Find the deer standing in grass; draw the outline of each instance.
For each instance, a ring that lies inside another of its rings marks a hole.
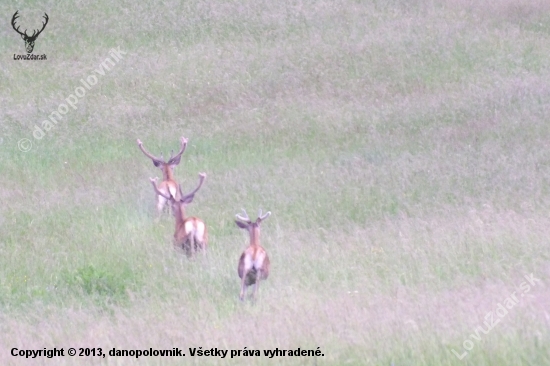
[[[238,266],[238,274],[241,280],[240,300],[243,302],[248,286],[255,284],[253,298],[255,300],[258,289],[260,280],[267,280],[270,268],[270,261],[265,249],[260,246],[260,226],[261,222],[270,216],[272,212],[268,212],[263,215],[261,209],[255,222],[250,220],[245,210],[243,209],[244,216],[237,214],[236,217],[241,221],[235,220],[238,227],[247,230],[250,236],[250,245],[241,255]]]
[[[176,165],[180,164],[181,157],[187,146],[187,139],[182,136],[181,139],[181,146],[180,150],[176,156],[173,156],[173,149],[169,159],[166,163],[162,156],[158,158],[146,151],[140,139],[137,139],[137,143],[142,152],[151,159],[155,167],[160,168],[163,174],[163,181],[158,185],[157,194],[157,205],[158,217],[160,217],[166,202],[176,197],[177,193],[178,185],[174,178],[173,172]]]
[[[172,203],[172,211],[175,217],[174,246],[183,249],[186,253],[188,257],[192,257],[194,252],[201,250],[205,255],[208,240],[207,233],[207,229],[205,223],[201,220],[195,217],[187,217],[185,211],[185,206],[193,201],[195,193],[200,189],[206,177],[206,173],[199,173],[199,185],[191,192],[185,195],[182,194],[181,185],[178,185],[177,199],[160,191],[156,183],[158,178],[149,178],[156,193]]]

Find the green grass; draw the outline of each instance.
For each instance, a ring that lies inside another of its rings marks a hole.
[[[544,1],[499,0],[487,5],[464,1],[270,1],[167,2],[96,2],[89,4],[26,1],[18,6],[23,26],[30,27],[47,11],[51,21],[36,42],[34,54],[47,54],[48,61],[13,61],[13,54],[25,53],[23,41],[9,26],[14,5],[0,5],[7,24],[0,32],[4,60],[0,72],[0,363],[28,364],[10,355],[10,349],[101,347],[105,353],[112,349],[185,349],[185,364],[395,365],[542,365],[550,363],[549,223],[550,52],[549,7]],[[190,260],[172,248],[174,221],[168,213],[155,223],[155,197],[148,179],[162,174],[137,148],[138,137],[154,155],[176,150],[181,135],[190,141],[175,174],[184,191],[192,189],[202,171],[208,178],[186,211],[206,221],[209,234],[208,256]],[[233,222],[243,206],[252,216],[260,208],[273,214],[262,225],[261,242],[273,262],[269,279],[261,284],[257,302],[239,302],[238,260],[249,239]],[[321,349],[322,358],[288,357],[190,358],[188,347],[219,348],[231,350]],[[99,80],[42,139],[35,139],[32,132],[91,74]],[[55,364],[182,364],[177,358],[113,358],[56,358]],[[471,335],[514,290],[520,301],[493,329],[476,340]],[[94,72],[117,46],[127,53],[102,77]],[[520,288],[525,274],[541,279],[527,294]],[[32,142],[29,152],[21,152],[17,144],[24,137]],[[452,351],[462,354],[466,339],[474,346],[461,361]]]

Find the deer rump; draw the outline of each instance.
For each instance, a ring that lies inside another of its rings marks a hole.
[[[257,276],[257,269],[254,265],[248,272],[245,281],[245,285],[248,286],[255,284],[258,279]],[[266,280],[269,274],[270,262],[268,256],[266,255],[263,261],[262,268],[262,273],[261,280]],[[240,279],[243,279],[245,259],[246,253],[244,252],[241,256],[239,261],[238,274]]]
[[[187,221],[183,223],[183,230],[178,230],[177,233],[183,233],[183,235],[177,235],[175,238],[176,245],[182,249],[187,253],[190,254],[203,248],[205,240],[206,234],[206,229],[204,224],[193,217],[190,217]]]

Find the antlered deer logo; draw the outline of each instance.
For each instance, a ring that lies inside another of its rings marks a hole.
[[[19,31],[19,26],[16,27],[15,21],[19,16],[17,10],[12,18],[11,24],[16,32],[20,34],[25,43],[26,50],[28,54],[32,53],[34,46],[36,40],[40,33],[41,33],[47,25],[49,18],[46,12],[44,16],[45,20],[43,23],[42,29],[38,31],[34,30],[31,36],[27,35],[27,29],[23,33]]]

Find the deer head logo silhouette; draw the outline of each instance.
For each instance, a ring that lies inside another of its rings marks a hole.
[[[28,54],[32,53],[34,46],[35,42],[37,38],[47,25],[49,18],[47,14],[44,15],[45,21],[43,24],[42,29],[38,31],[34,30],[32,35],[30,36],[25,32],[27,32],[26,28],[24,33],[19,31],[19,26],[16,27],[16,20],[19,16],[17,10],[12,18],[11,24],[16,32],[20,34],[25,43],[26,50]]]

